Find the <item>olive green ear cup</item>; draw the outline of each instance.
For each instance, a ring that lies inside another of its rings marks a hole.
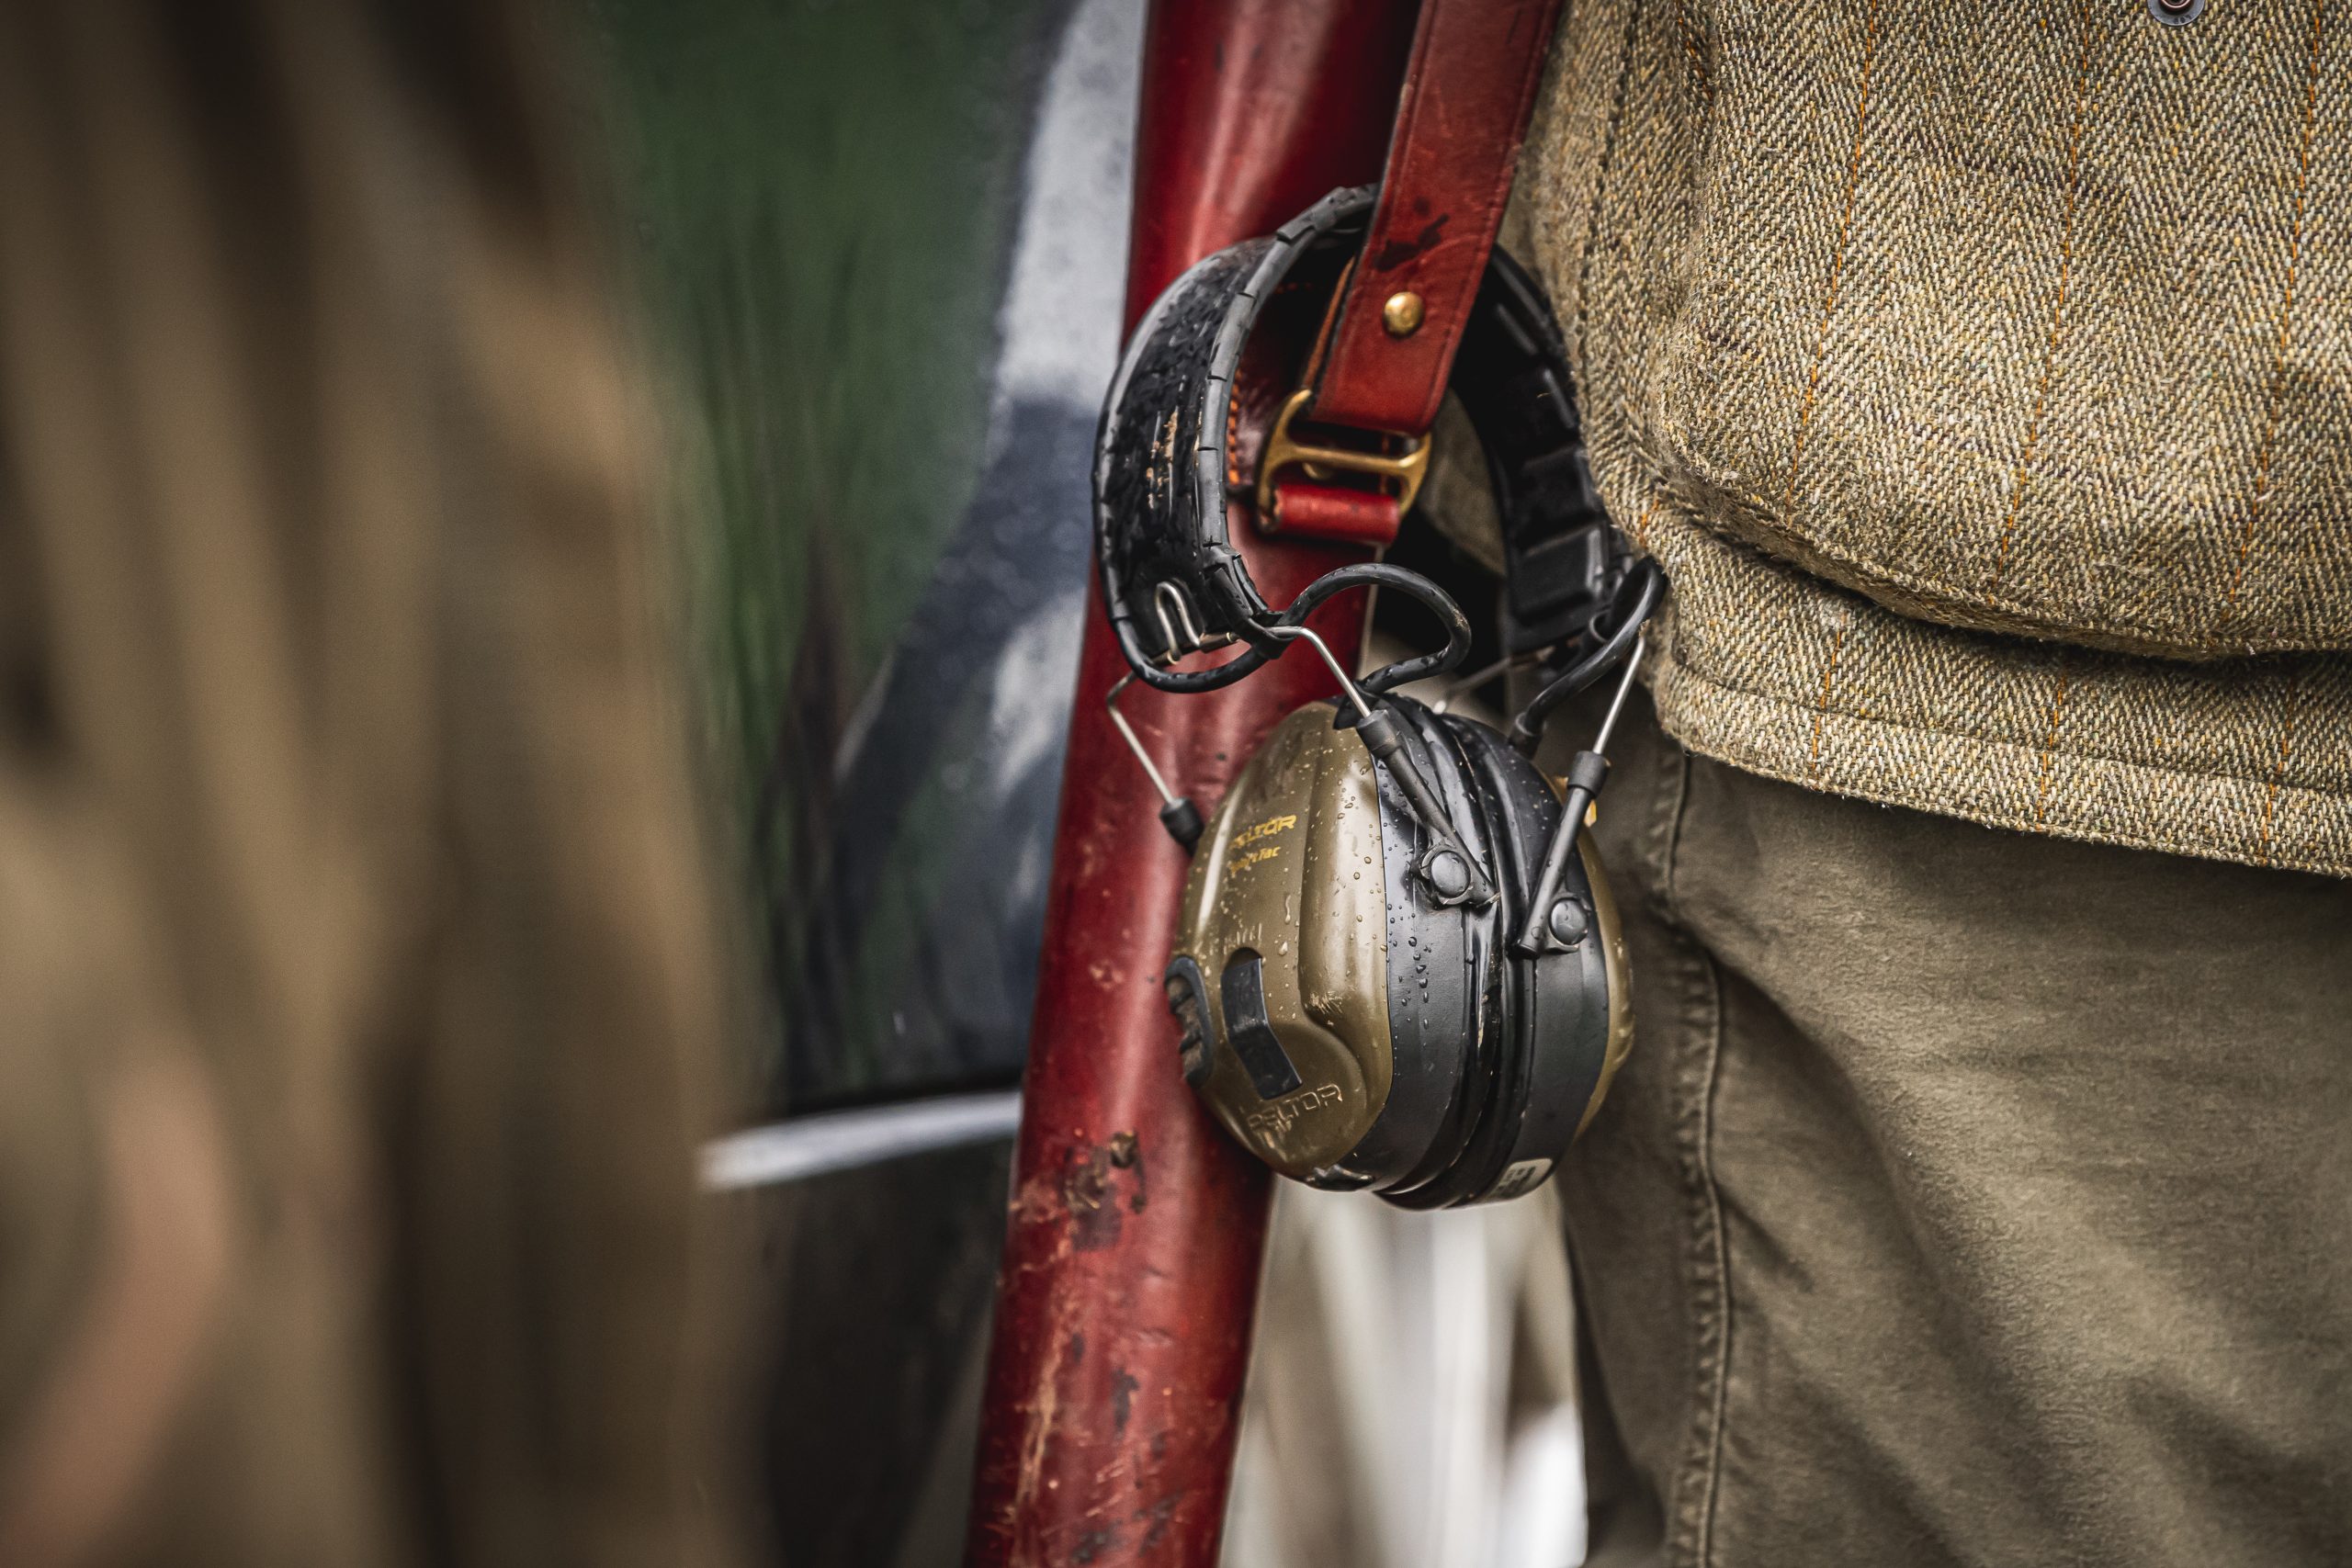
[[[1338,1172],[1388,1101],[1392,1072],[1381,818],[1372,759],[1354,735],[1333,728],[1334,708],[1318,703],[1292,714],[1269,737],[1213,812],[1193,857],[1168,983],[1180,1015],[1193,1011],[1206,1024],[1208,1066],[1195,1088],[1228,1133],[1277,1172],[1301,1179],[1361,1185]]]
[[[1194,858],[1166,987],[1182,1026],[1184,1073],[1229,1134],[1279,1172],[1322,1186],[1371,1188],[1407,1207],[1437,1207],[1516,1196],[1544,1180],[1597,1102],[1630,1043],[1623,938],[1589,840],[1564,878],[1554,919],[1566,950],[1525,957],[1510,946],[1561,808],[1548,783],[1493,729],[1390,696],[1410,761],[1434,790],[1455,835],[1494,882],[1498,896],[1480,906],[1430,882],[1424,868],[1431,837],[1399,788],[1327,703],[1308,705],[1280,724],[1211,815]]]

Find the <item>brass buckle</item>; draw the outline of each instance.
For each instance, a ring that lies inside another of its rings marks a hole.
[[[1273,484],[1281,470],[1296,464],[1311,478],[1321,479],[1333,470],[1365,474],[1397,483],[1396,497],[1400,515],[1409,511],[1426,476],[1430,443],[1426,436],[1408,438],[1406,450],[1393,454],[1303,443],[1291,437],[1290,425],[1312,398],[1312,389],[1303,388],[1290,395],[1278,414],[1261,457],[1256,491],[1259,526],[1272,532],[1279,526],[1273,509]]]

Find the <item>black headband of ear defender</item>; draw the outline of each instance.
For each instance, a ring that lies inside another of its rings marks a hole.
[[[1373,694],[1453,667],[1468,649],[1469,624],[1449,596],[1420,575],[1370,562],[1326,572],[1278,612],[1265,603],[1232,540],[1228,498],[1250,491],[1238,450],[1243,406],[1281,399],[1296,382],[1295,349],[1332,299],[1373,213],[1374,188],[1337,190],[1271,236],[1241,243],[1199,262],[1159,296],[1133,336],[1111,388],[1099,434],[1094,479],[1096,545],[1103,597],[1124,655],[1137,679],[1166,692],[1208,692],[1238,681],[1280,654],[1310,611],[1342,589],[1378,584],[1408,594],[1433,610],[1447,631],[1443,649],[1378,670],[1358,683]],[[1516,262],[1492,251],[1449,383],[1483,445],[1507,556],[1508,645],[1515,654],[1577,637],[1608,606],[1631,561],[1592,491],[1580,446],[1564,347],[1542,293]],[[1210,669],[1181,672],[1169,667],[1185,653],[1230,639],[1245,644],[1245,652]]]

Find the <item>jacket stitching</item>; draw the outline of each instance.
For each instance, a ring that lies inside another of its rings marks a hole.
[[[2055,691],[2049,713],[2044,742],[2040,761],[2040,773],[2034,818],[2037,827],[2046,832],[2048,807],[2056,747],[2072,674],[2067,655],[2062,655],[2058,666]]]
[[[2113,641],[2091,646],[2142,658],[2194,657],[2198,650],[2225,649],[2233,654],[2274,654],[2336,651],[2312,636],[2290,641],[2289,632],[2225,640],[2206,633],[2192,637],[2172,625],[2105,608],[2093,625],[2059,619],[2031,601],[1956,582],[1956,574],[1913,570],[1845,546],[1836,538],[1810,534],[1760,515],[1771,503],[1751,491],[1746,501],[1760,513],[1757,517],[1730,514],[1700,500],[1683,499],[1677,509],[1677,520],[1803,570],[1811,578],[1862,596],[1884,609],[1889,595],[1992,613],[2000,619],[1968,620],[1943,614],[1893,610],[1911,620],[1932,619],[1970,630],[2047,639],[2087,633],[2112,637],[2126,633],[2143,640],[2130,644]],[[1770,536],[1767,540],[1753,536],[1759,530]]]
[[[2079,203],[2081,147],[2090,103],[2092,19],[2089,0],[2085,0],[2077,21],[2082,35],[2077,66],[2075,105],[2070,141],[2067,193],[2062,230],[2061,261],[2053,306],[2035,398],[2020,457],[2015,471],[2012,499],[2000,539],[1992,581],[1999,583],[2010,561],[2017,525],[2024,503],[2030,471],[2036,457],[2056,356],[2063,337],[2071,274],[2075,218]]]
[[[1841,622],[1836,629],[1821,679],[1819,694],[1815,706],[1807,768],[1808,783],[1817,780],[1823,743],[1825,724],[1832,698],[1835,675],[1849,624]]]
[[[1996,809],[1986,804],[1951,800],[1931,803],[1918,795],[1861,778],[1845,776],[1827,785],[1762,753],[1740,750],[1713,739],[1682,743],[1740,771],[1873,802],[2018,831],[2027,826],[2021,813]],[[2076,840],[2239,862],[2245,858],[2199,835],[2120,829],[2098,819],[2072,819],[2056,830]],[[2241,771],[2175,768],[2079,749],[2062,753],[2073,759],[2107,763],[2133,777],[2158,781],[2192,780],[2250,785],[2258,782]],[[1677,658],[1670,662],[1673,682],[1686,682],[1713,697],[1760,704],[1775,710],[1804,710],[1800,702],[1780,694],[1714,679]],[[1936,741],[1972,742],[2003,752],[2031,751],[2030,744],[1970,731],[1933,728],[1880,716],[1869,721],[1879,727]],[[2309,841],[2294,840],[2294,849],[2284,858],[2275,854],[2263,864],[2338,876],[2352,875],[2352,862],[2318,853]],[[2280,797],[2284,805],[2318,803],[2322,807],[2342,807],[2345,796],[2338,791],[2281,782]],[[1660,665],[1660,682],[1669,679]]]
[[[1881,0],[1872,0],[1867,17],[1865,46],[1853,142],[1849,157],[1838,236],[1800,412],[1782,510],[1793,529],[1797,480],[1826,355],[1830,326],[1840,288],[1850,240],[1864,149],[1878,38]]]
[[[2256,482],[2249,503],[2223,619],[2236,608],[2248,568],[2259,518],[2269,491],[2275,446],[2284,398],[2288,354],[2305,221],[2311,157],[2316,118],[2316,93],[2323,46],[2325,0],[2316,0],[2313,6],[2293,229],[2263,435],[2258,450]]]
[[[1634,60],[1634,39],[1640,13],[1639,0],[1627,6],[1626,22],[1620,40],[1620,69],[1611,99],[1607,131],[1595,173],[1594,188],[1586,223],[1577,278],[1573,353],[1578,369],[1589,364],[1590,301],[1593,271],[1598,254],[1600,227],[1616,153],[1618,133],[1623,119]]]
[[[2291,753],[2297,719],[2299,716],[2304,671],[2299,670],[2290,682],[2286,695],[2284,718],[2277,760],[2267,786],[2254,861],[2256,865],[2267,865],[2278,803],[2284,776]]]
[[[2014,750],[2034,750],[2033,741],[1974,728],[1938,728],[1885,716],[1838,707],[1837,716],[1935,739],[1969,742]],[[2203,769],[2165,766],[2129,755],[2093,750],[2069,749],[2060,754],[2070,759],[2097,762],[2170,779],[2240,783],[2255,783],[2254,777],[2242,771],[2224,768]],[[1676,654],[1672,655],[1673,680],[1691,682],[1710,692],[1804,712],[1812,706],[1803,699],[1780,691],[1722,679]],[[2330,786],[2296,784],[2288,787],[2305,793],[2341,798],[2344,793]],[[1800,782],[1784,773],[1771,773],[1760,763],[1740,762],[1742,770]],[[1854,793],[1841,785],[1839,793]]]

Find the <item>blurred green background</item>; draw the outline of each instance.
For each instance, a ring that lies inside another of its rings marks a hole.
[[[664,390],[675,477],[672,502],[707,709],[709,764],[741,840],[774,1007],[745,1066],[768,1103],[818,1104],[1009,1072],[999,1041],[938,1047],[926,1061],[895,995],[921,957],[918,929],[969,819],[933,775],[892,819],[846,845],[839,767],[844,743],[886,694],[882,679],[988,469],[999,317],[1017,227],[1023,163],[1041,87],[1069,6],[1061,0],[594,0],[589,10],[593,111],[603,117],[621,264],[644,310],[650,355]],[[884,863],[857,893],[854,921],[841,919],[842,856],[879,853]]]
[[[1088,557],[1087,478],[1095,411],[1116,348],[1140,0],[590,0],[580,109],[673,457],[668,510],[702,701],[707,773],[736,840],[752,950],[764,971],[769,1009],[741,1051],[746,1119],[1015,1079],[1025,1038]],[[958,1560],[1009,1156],[1002,1142],[919,1156],[715,1198],[757,1238],[761,1368],[742,1375],[761,1486],[784,1562],[920,1566]]]

